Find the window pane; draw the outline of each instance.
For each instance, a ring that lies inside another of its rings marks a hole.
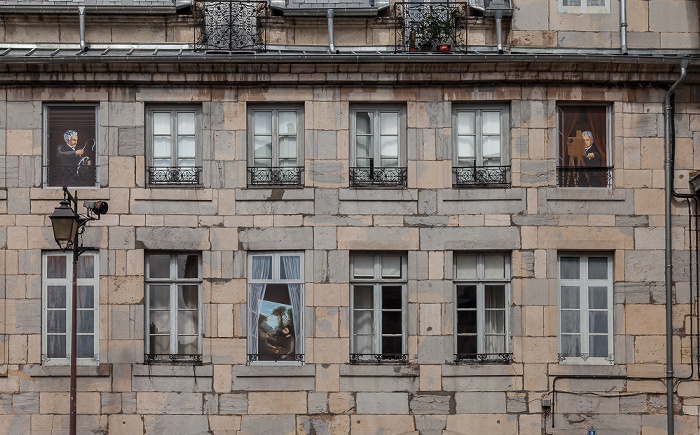
[[[608,309],[608,288],[600,286],[588,286],[589,298],[589,309]]]
[[[490,165],[498,166],[500,162],[501,142],[500,137],[496,136],[483,137],[483,164],[487,166]]]
[[[460,136],[457,140],[458,158],[462,159],[467,158],[475,158],[476,155],[475,150],[475,136]]]
[[[46,314],[47,316],[47,333],[51,334],[60,333],[66,333],[66,310],[48,310]]]
[[[172,163],[170,159],[154,159],[152,163],[154,167],[162,168],[167,167],[171,167]]]
[[[178,288],[178,309],[198,309],[198,285],[179,285]]]
[[[561,313],[561,333],[580,333],[580,312],[576,310],[562,310]]]
[[[589,337],[589,357],[608,357],[608,335],[593,335]]]
[[[278,112],[278,135],[296,135],[296,124],[297,120],[296,116],[296,112]]]
[[[66,308],[66,286],[47,286],[47,308]]]
[[[581,0],[562,0],[563,2],[563,6],[581,6]]]
[[[95,257],[91,255],[85,255],[78,257],[78,267],[77,278],[94,278],[94,269]]]
[[[272,136],[272,112],[266,112],[256,111],[254,114],[254,135],[257,136],[261,135]]]
[[[280,279],[285,280],[300,280],[300,256],[280,256]]]
[[[153,155],[154,159],[169,159],[171,156],[171,142],[169,136],[164,137],[158,136],[153,138]]]
[[[255,280],[270,280],[272,277],[272,256],[254,256],[252,260],[252,274],[251,278]]]
[[[561,340],[561,350],[562,356],[569,357],[576,357],[580,356],[581,343],[580,342],[580,335],[562,335]]]
[[[374,256],[370,255],[353,255],[353,272],[354,278],[366,277],[373,278],[374,276]]]
[[[354,308],[359,309],[369,309],[373,308],[373,288],[370,286],[354,286]]]
[[[189,158],[193,159],[196,157],[195,142],[195,138],[191,136],[187,136],[183,137],[178,137],[178,157],[180,161],[180,159]]]
[[[457,288],[457,308],[476,308],[476,285],[459,285]]]
[[[456,279],[477,279],[477,259],[476,255],[458,255],[456,262]]]
[[[569,257],[561,256],[560,259],[560,275],[561,279],[580,279],[580,257]]]
[[[365,311],[355,310],[353,314],[354,318],[354,323],[353,328],[354,334],[359,335],[371,335],[374,333],[373,322],[373,311]]]
[[[178,159],[177,164],[178,167],[183,168],[188,168],[195,167],[196,163],[195,159]]]
[[[561,286],[561,308],[572,308],[576,309],[580,308],[579,286]]]
[[[149,285],[149,309],[170,309],[170,287],[167,285]]]
[[[177,116],[178,128],[178,135],[195,135],[195,113],[191,112],[179,112]]]
[[[485,308],[505,308],[505,286],[501,285],[486,285],[484,290]]]
[[[149,334],[168,334],[170,331],[170,315],[169,311],[150,311],[150,317]]]
[[[608,330],[608,311],[589,311],[589,332],[594,333],[598,333],[607,334]]]
[[[492,336],[493,335],[484,337],[484,353],[489,354],[493,357],[497,355],[492,354],[504,353],[506,348],[505,343],[505,335]]]
[[[77,317],[77,333],[94,333],[94,310],[78,310]]]
[[[461,136],[464,135],[475,135],[475,124],[476,126],[475,118],[476,120],[475,112],[468,112],[459,112],[457,115],[457,134]]]
[[[399,311],[382,311],[382,334],[401,334],[402,330],[402,313]]]
[[[457,331],[459,333],[477,333],[477,315],[476,311],[472,310],[466,311],[457,311],[457,322],[458,320]]]
[[[358,158],[367,157],[371,156],[372,138],[369,136],[356,136],[356,157]]]
[[[355,335],[353,342],[353,353],[360,354],[368,354],[373,353],[372,348],[372,344],[373,338],[369,335]]]
[[[382,309],[402,309],[402,286],[382,286]]]
[[[81,335],[77,337],[76,347],[77,345],[77,358],[94,358],[94,335]]]
[[[171,126],[170,121],[170,113],[164,112],[157,112],[153,114],[153,133],[156,135],[169,135]]]
[[[398,125],[399,120],[398,113],[390,113],[380,113],[380,126],[381,132],[379,133],[383,136],[388,135],[398,135],[399,128]]]
[[[373,114],[368,112],[356,112],[356,134],[360,135],[361,134],[372,134]]]
[[[384,336],[382,339],[382,354],[402,354],[402,337],[398,336],[392,336],[388,337]]]
[[[397,255],[396,256],[390,255],[383,255],[381,258],[381,265],[382,271],[381,276],[384,278],[401,278],[401,256]]]
[[[500,279],[505,278],[505,257],[502,255],[484,255],[484,268],[485,278],[490,279]]]
[[[588,257],[588,279],[608,279],[607,257]]]
[[[178,336],[178,355],[193,355],[198,354],[198,336]]]
[[[272,158],[272,136],[255,136],[254,141],[254,156],[256,159],[261,158]]]
[[[487,334],[505,334],[505,311],[499,310],[488,310],[484,312],[485,318],[484,332]]]
[[[199,256],[195,254],[187,254],[183,255],[178,255],[177,261],[178,265],[178,278],[198,278],[199,276],[198,260]]]
[[[66,347],[66,335],[47,335],[47,357],[52,358],[67,358]]]
[[[389,160],[398,158],[399,153],[398,144],[398,137],[394,136],[382,136],[381,141],[381,158],[388,158]]]
[[[280,159],[296,159],[297,151],[297,143],[295,137],[284,137],[279,139],[279,149],[280,147],[279,156]]]
[[[149,274],[148,278],[170,278],[170,255],[155,255],[151,254],[148,258],[149,264]]]
[[[66,256],[64,255],[58,256],[56,255],[46,256],[47,262],[47,278],[52,279],[57,279],[66,278],[66,274],[67,270],[66,265]]]
[[[477,336],[458,336],[457,341],[457,353],[462,354],[477,354]]]
[[[394,168],[398,167],[398,159],[392,158],[384,159],[383,157],[381,160],[380,158],[379,166],[383,168]]]
[[[188,311],[178,310],[178,335],[187,334],[197,334],[198,316],[198,311]]]
[[[170,354],[170,347],[169,336],[150,336],[150,354]]]
[[[77,286],[77,299],[76,303],[78,308],[94,308],[94,286]]]
[[[500,112],[496,111],[483,111],[482,114],[482,135],[500,135]]]

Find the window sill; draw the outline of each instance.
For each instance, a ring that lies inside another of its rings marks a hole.
[[[617,189],[593,187],[558,187],[556,188],[549,188],[545,189],[545,197],[547,201],[623,201],[627,200],[626,189]]]
[[[559,358],[559,365],[580,366],[610,366],[614,365],[614,359],[600,358],[589,358],[585,359],[578,357],[571,357],[567,358]]]
[[[443,365],[442,370],[442,377],[467,377],[471,376],[475,377],[488,376],[519,376],[523,375],[523,369],[522,364],[516,364],[512,363],[508,364],[495,364],[474,363],[470,364],[465,364]]]
[[[65,362],[67,363],[59,365],[55,363],[42,365],[36,364],[29,364],[21,366],[19,369],[31,377],[70,377],[70,362]],[[77,377],[107,377],[111,375],[112,365],[107,363],[99,363],[101,364],[89,365],[77,365]]]
[[[414,365],[402,364],[397,365],[395,364],[388,365],[384,364],[349,364],[349,365],[340,365],[340,376],[351,377],[420,377],[420,371],[418,367]]]
[[[213,193],[212,189],[204,189],[184,188],[180,186],[169,188],[165,186],[159,186],[155,189],[132,189],[131,196],[134,201],[186,201],[190,202],[195,201],[213,201]]]
[[[455,187],[451,190],[446,188],[443,192],[443,201],[486,201],[490,202],[497,201],[524,201],[525,195],[525,189],[519,188],[490,187],[486,188],[479,186],[471,186],[467,188]]]
[[[233,366],[233,372],[234,376],[239,378],[250,377],[252,378],[257,377],[315,377],[316,370],[314,365],[302,365],[298,363],[294,364],[279,363],[267,364],[263,362],[264,364],[257,363],[246,366]]]
[[[236,201],[273,201],[277,200],[284,201],[314,201],[314,189],[301,186],[292,188],[283,187],[275,188],[268,186],[264,186],[247,189],[235,189],[235,197]]]
[[[550,377],[559,376],[610,376],[622,376],[628,374],[626,368],[606,362],[605,364],[595,364],[591,363],[583,364],[564,363],[556,364],[550,364],[548,370],[548,374]]]
[[[132,364],[132,375],[135,377],[213,377],[213,365],[209,364],[202,365],[164,364],[151,365],[145,364]]]
[[[380,364],[384,365],[389,364],[400,365],[404,365],[408,363],[408,354],[394,354],[390,355],[384,354],[350,354],[350,364]]]

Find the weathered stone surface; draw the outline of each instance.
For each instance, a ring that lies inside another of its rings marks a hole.
[[[359,392],[356,396],[356,408],[358,414],[392,414],[394,415],[407,414],[409,409],[408,404],[408,393],[371,393]]]
[[[453,399],[452,395],[442,394],[414,394],[410,399],[410,410],[412,414],[422,415],[423,414],[430,414],[445,415],[451,413]]]
[[[143,418],[145,431],[143,435],[152,435],[168,433],[179,433],[197,435],[206,435],[210,434],[209,429],[209,423],[206,415],[144,415]],[[137,427],[136,423],[134,426]]]
[[[241,426],[241,430],[254,435],[265,435],[270,434],[291,435],[295,434],[296,428],[295,415],[247,415],[242,417]]]

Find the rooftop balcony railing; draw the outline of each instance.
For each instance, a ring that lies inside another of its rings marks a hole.
[[[466,22],[467,12],[465,3],[446,2],[415,3],[411,2],[398,2],[394,4],[396,19],[396,34],[395,48],[397,52],[418,51],[437,51],[439,45],[450,44],[448,51],[466,51],[467,45],[467,31]]]
[[[266,1],[224,0],[195,0],[192,8],[195,22],[194,41],[196,49],[210,51],[262,51],[266,50],[267,30],[267,24],[269,12]]]

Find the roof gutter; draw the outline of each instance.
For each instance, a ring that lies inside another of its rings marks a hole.
[[[111,15],[116,14],[125,15],[135,15],[152,14],[159,15],[176,14],[177,10],[191,6],[192,5],[178,5],[177,8],[175,4],[158,6],[157,5],[143,6],[89,5],[82,6],[74,5],[0,5],[0,14],[75,14],[79,12],[79,8],[84,8],[86,13],[95,14],[106,14]]]

